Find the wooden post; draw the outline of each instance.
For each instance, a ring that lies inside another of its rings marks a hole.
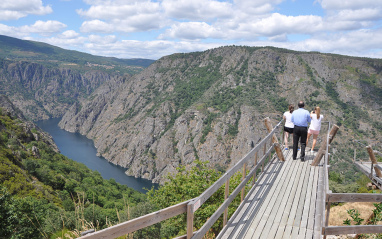
[[[242,177],[242,181],[245,179],[246,175],[246,163],[244,163],[243,168]],[[244,186],[241,191],[241,202],[244,200],[245,186]]]
[[[193,204],[190,204],[190,202],[187,206],[187,239],[190,239],[193,235],[193,225],[194,215],[193,208]]]
[[[276,144],[275,145],[275,148],[277,156],[278,156],[279,160],[284,161],[285,161],[285,159],[279,144],[277,138],[275,134],[273,134],[272,137],[272,143]],[[264,121],[266,127],[269,133],[273,130],[273,127],[270,121],[269,117],[266,117]]]
[[[256,181],[256,170],[253,175],[252,187],[255,183]],[[255,167],[257,165],[258,161],[258,152],[256,152],[255,155]]]
[[[375,157],[374,152],[371,146],[368,146],[366,147],[370,157],[370,159],[373,165],[377,165],[377,162]],[[376,173],[377,177],[382,178],[382,174],[380,169],[376,166],[374,166],[374,170]]]
[[[317,154],[311,165],[313,166],[317,166],[321,160],[325,153],[326,152],[327,140],[325,139],[321,145],[320,149],[319,149]],[[334,124],[329,134],[329,144],[331,143],[337,132],[339,128],[339,126],[335,125]]]
[[[331,203],[329,202],[327,202],[326,209],[326,215],[325,224],[325,228],[328,227],[330,212],[330,207]],[[324,230],[324,232],[323,239],[324,239],[328,238],[325,236],[327,236],[325,232]]]
[[[223,227],[227,224],[228,216],[228,207],[227,207],[224,212],[223,219]],[[225,184],[225,201],[228,197],[229,193],[229,180],[228,178]]]

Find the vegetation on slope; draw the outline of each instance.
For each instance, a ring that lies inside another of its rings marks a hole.
[[[35,128],[29,129],[25,123],[18,119],[11,117],[0,109],[0,203],[2,207],[0,211],[0,220],[2,224],[0,231],[0,238],[46,238],[62,230],[82,230],[87,227],[100,229],[120,221],[119,214],[127,215],[127,209],[145,203],[146,196],[126,186],[116,183],[114,179],[104,180],[98,172],[88,169],[85,165],[75,162],[56,152],[45,143],[35,139],[40,137],[40,132]]]

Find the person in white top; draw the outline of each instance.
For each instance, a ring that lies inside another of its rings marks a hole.
[[[288,111],[286,111],[283,116],[284,121],[285,119],[284,134],[284,142],[285,150],[288,150],[288,139],[290,134],[292,134],[293,136],[294,125],[292,121],[291,120],[293,110],[294,112],[294,107],[293,105],[289,105],[288,109],[290,110]]]
[[[319,134],[321,126],[321,122],[324,117],[321,113],[320,115],[320,107],[318,106],[316,107],[315,107],[314,111],[311,112],[310,116],[312,120],[311,121],[310,128],[309,126],[307,138],[306,145],[308,145],[308,141],[311,135],[313,135],[313,139],[311,151],[312,153],[313,151],[317,141],[317,138]]]

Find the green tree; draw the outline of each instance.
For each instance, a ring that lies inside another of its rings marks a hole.
[[[169,176],[167,182],[157,190],[151,189],[147,194],[149,201],[159,208],[165,208],[188,200],[198,196],[220,178],[221,173],[213,169],[207,167],[208,162],[196,161],[196,165],[187,171],[185,166],[178,168],[178,173],[173,177]],[[194,227],[199,229],[224,201],[224,185],[219,190],[210,197],[196,212],[194,216]],[[186,234],[186,214],[183,214],[165,221],[161,224],[161,238],[171,238]],[[230,179],[230,188],[233,189],[240,183],[241,173],[237,173]],[[218,221],[212,226],[212,232],[216,234],[219,232],[222,227],[222,217],[220,217]],[[240,202],[240,198],[238,196],[231,205],[233,206],[229,208],[229,214],[231,215]]]

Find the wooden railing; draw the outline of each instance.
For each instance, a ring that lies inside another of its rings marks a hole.
[[[190,200],[140,217],[81,237],[81,239],[96,238],[116,238],[149,226],[187,212],[187,234],[176,238],[179,239],[202,238],[223,213],[223,226],[227,223],[228,217],[228,207],[238,194],[241,193],[241,201],[243,201],[245,192],[245,186],[252,180],[252,185],[256,184],[256,177],[263,174],[256,175],[257,171],[261,168],[261,173],[264,172],[264,168],[269,165],[272,160],[272,153],[274,149],[279,160],[285,161],[284,157],[276,136],[276,132],[282,124],[283,120],[281,121],[273,128],[268,117],[264,122],[269,133],[246,155],[223,175],[212,185],[199,196]],[[222,185],[225,185],[225,194],[224,201],[220,207],[213,214],[198,231],[193,232],[193,222],[195,213]],[[242,170],[242,181],[233,191],[229,196],[229,179],[240,170]],[[247,170],[247,165],[253,165],[248,174],[246,174]],[[261,159],[258,157],[262,153]],[[269,156],[269,161],[265,164],[268,158]]]
[[[330,132],[328,131],[327,139],[325,147],[326,147],[324,154],[325,155],[323,165],[323,178],[322,185],[324,193],[321,194],[322,208],[326,211],[322,211],[322,215],[326,215],[322,219],[322,234],[325,239],[327,235],[355,234],[368,233],[382,233],[382,225],[366,225],[344,226],[328,226],[329,220],[330,211],[330,207],[331,203],[336,202],[382,202],[382,194],[356,193],[332,193],[329,189],[329,185],[328,172],[329,166],[328,164],[330,155],[329,150],[330,143],[334,137],[333,132],[339,129],[335,129],[336,125],[334,125]],[[369,154],[371,160],[376,162],[373,151],[369,145],[366,148]]]

